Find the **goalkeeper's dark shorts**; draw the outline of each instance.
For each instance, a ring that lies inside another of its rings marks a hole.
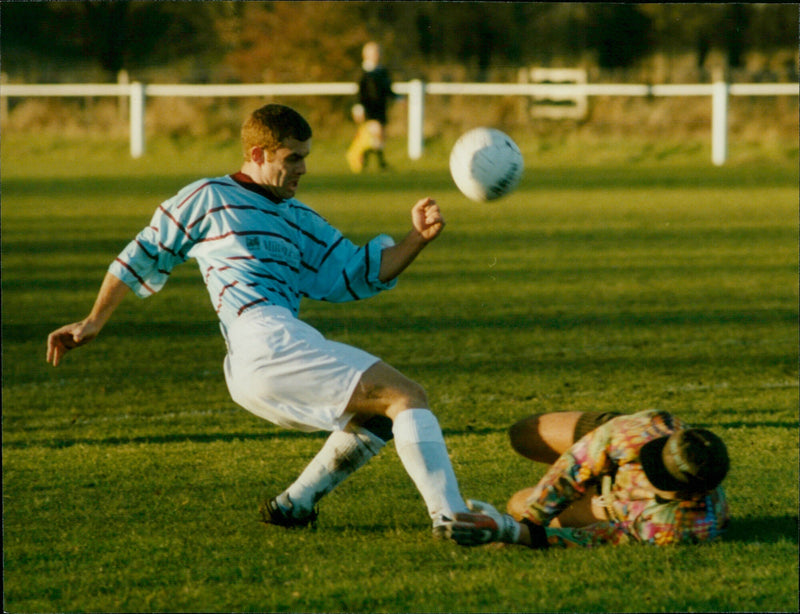
[[[575,426],[573,436],[573,441],[577,441],[587,434],[603,424],[623,414],[618,412],[583,412],[579,418]]]

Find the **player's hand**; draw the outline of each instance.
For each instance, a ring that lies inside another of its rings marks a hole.
[[[455,515],[455,519],[446,525],[445,535],[460,545],[467,546],[476,546],[494,542],[517,543],[521,530],[519,523],[509,515],[500,513],[494,506],[484,502],[472,500],[468,500],[467,505],[471,513],[459,513]]]
[[[62,357],[70,350],[85,344],[89,342],[96,337],[99,331],[84,321],[66,325],[50,333],[47,339],[47,362],[57,366],[60,362]]]
[[[417,202],[412,209],[412,222],[415,229],[425,243],[429,242],[436,238],[441,232],[445,226],[445,222],[442,216],[436,201],[429,197],[426,197]]]

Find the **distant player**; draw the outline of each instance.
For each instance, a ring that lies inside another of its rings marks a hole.
[[[362,52],[362,73],[359,81],[358,102],[353,109],[353,118],[358,126],[356,135],[347,153],[347,159],[352,171],[358,173],[366,167],[370,155],[375,155],[381,169],[387,168],[384,152],[385,140],[385,129],[388,119],[388,104],[397,96],[393,93],[391,78],[388,71],[381,63],[381,48],[379,44],[371,41],[364,45]]]
[[[301,297],[336,302],[364,299],[396,285],[396,278],[444,228],[444,219],[432,198],[422,198],[411,208],[412,230],[398,243],[381,234],[362,246],[355,246],[318,214],[295,198],[311,147],[312,130],[304,118],[289,107],[271,103],[253,112],[242,126],[244,162],[239,173],[194,182],[158,207],[151,221],[111,264],[88,317],[52,332],[47,339],[47,360],[57,366],[67,351],[93,340],[131,289],[138,297],[148,297],[162,289],[174,267],[192,257],[197,261],[228,346],[223,371],[232,399],[251,412],[282,427],[305,431],[328,431],[332,434],[298,479],[281,493],[261,504],[263,522],[283,527],[302,527],[316,523],[316,502],[379,452],[393,437],[399,457],[426,503],[435,534],[445,520],[466,511],[437,419],[430,410],[424,389],[373,355],[344,344],[331,341],[297,318]]]
[[[535,415],[515,423],[510,430],[511,446],[525,458],[553,464],[536,486],[513,494],[508,504],[508,514],[502,514],[488,503],[468,501],[472,514],[456,514],[456,520],[447,527],[447,535],[459,543],[471,546],[492,542],[516,543],[534,548],[634,543],[658,545],[697,543],[709,541],[719,537],[728,523],[728,507],[721,483],[730,467],[727,450],[720,438],[708,430],[690,428],[678,418],[664,411],[648,410],[634,414],[565,412]]]

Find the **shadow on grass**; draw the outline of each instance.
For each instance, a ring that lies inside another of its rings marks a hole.
[[[330,434],[322,431],[312,432],[305,432],[286,430],[272,430],[263,432],[204,433],[185,434],[145,435],[126,437],[115,436],[104,438],[67,438],[27,439],[23,441],[5,441],[2,446],[6,449],[26,449],[41,447],[55,449],[64,449],[77,445],[100,446],[112,446],[138,444],[205,443],[240,441],[261,441],[307,439],[325,439]],[[444,436],[471,435],[482,435],[505,432],[507,427],[503,425],[497,427],[485,427],[477,428],[469,426],[462,429],[444,429]]]
[[[26,449],[36,447],[43,447],[55,449],[63,449],[77,445],[100,446],[112,446],[138,444],[204,443],[240,441],[256,441],[285,440],[311,438],[324,439],[328,434],[324,432],[305,433],[297,431],[268,431],[270,432],[246,433],[188,434],[147,435],[128,437],[84,438],[29,439],[24,441],[10,442],[4,442],[3,447],[7,449]]]
[[[359,328],[375,333],[386,332],[393,334],[404,331],[415,333],[450,330],[466,331],[546,329],[551,330],[569,330],[586,327],[596,330],[600,327],[607,328],[694,326],[733,324],[763,325],[770,324],[794,324],[797,320],[797,309],[766,308],[736,309],[713,310],[645,310],[634,312],[541,313],[533,310],[493,314],[470,313],[468,317],[455,313],[432,317],[428,315],[416,317],[405,314],[397,316],[377,311],[358,316]],[[217,321],[209,319],[198,322],[189,322],[183,320],[143,323],[119,320],[114,333],[116,337],[155,338],[220,335]],[[13,322],[5,321],[2,327],[3,341],[25,341],[36,338],[63,324],[55,321]],[[304,316],[303,320],[316,328],[327,331],[331,336],[337,331],[351,329],[354,320],[352,316],[330,314],[325,317]]]
[[[759,186],[796,186],[796,168],[790,164],[780,167],[770,164],[748,165],[746,173],[736,164],[714,169],[704,165],[690,164],[667,167],[660,165],[640,165],[633,173],[628,165],[622,161],[607,165],[562,166],[540,169],[523,178],[519,189],[530,189],[535,179],[535,189],[587,189],[633,187],[653,188]],[[202,174],[185,174],[163,175],[149,173],[143,176],[136,174],[125,174],[118,176],[82,176],[46,178],[9,177],[4,179],[4,191],[13,196],[39,195],[51,198],[80,195],[106,195],[110,193],[124,193],[131,197],[153,198],[154,206],[176,193],[180,188],[202,178]],[[357,192],[389,192],[408,191],[410,185],[440,192],[455,190],[446,166],[405,168],[390,173],[353,175],[339,172],[312,172],[303,182],[303,192],[311,198],[316,190],[339,190],[351,194]]]
[[[788,540],[795,544],[798,544],[798,516],[786,515],[782,516],[774,516],[750,518],[732,518],[728,529],[723,539],[730,542],[753,543],[773,543],[784,540]]]
[[[718,424],[702,423],[697,423],[696,427],[713,428],[736,429],[759,428],[797,429],[797,422],[791,421],[775,421],[740,421],[726,422]]]
[[[185,320],[180,322],[141,322],[123,327],[117,327],[115,331],[118,336],[133,337],[141,339],[193,338],[221,337],[218,322],[210,320],[194,321]],[[2,335],[4,342],[10,342],[45,341],[49,332],[64,324],[54,321],[47,322],[21,323],[2,323]]]

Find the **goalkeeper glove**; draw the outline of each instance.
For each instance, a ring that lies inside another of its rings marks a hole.
[[[471,513],[459,513],[455,515],[455,519],[447,524],[446,531],[446,536],[460,545],[467,546],[476,546],[494,542],[517,543],[521,532],[520,524],[508,514],[502,514],[494,507],[488,503],[468,499],[467,506]]]

